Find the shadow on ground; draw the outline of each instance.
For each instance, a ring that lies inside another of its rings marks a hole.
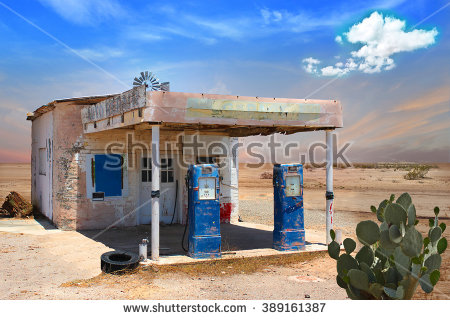
[[[222,250],[223,253],[231,252],[241,250],[246,250],[272,248],[273,240],[271,231],[232,224],[221,224]],[[142,239],[146,239],[151,240],[151,225],[141,225],[136,227],[114,228],[107,230],[96,230],[78,231],[83,235],[91,239],[102,243],[107,246],[116,250],[120,250],[138,253],[138,246]],[[186,254],[182,247],[182,240],[185,226],[180,224],[174,224],[170,225],[160,225],[160,255],[182,255]],[[188,248],[188,229],[184,241],[184,247]],[[149,243],[148,248],[149,257],[151,253],[151,246]],[[319,244],[306,241],[306,245]]]
[[[268,248],[272,248],[272,232],[270,231],[229,224],[221,224],[222,248],[222,252],[244,250]],[[142,239],[151,239],[151,225],[141,225],[141,226],[122,228],[113,228],[106,231],[100,230],[96,230],[78,231],[83,235],[91,239],[102,243],[107,246],[117,250],[123,250],[138,253],[138,246]],[[171,225],[160,225],[160,255],[181,255],[186,254],[182,248],[182,240],[185,226],[180,224],[175,224]],[[186,231],[184,246],[188,248],[188,231]],[[149,256],[151,246],[149,243]]]

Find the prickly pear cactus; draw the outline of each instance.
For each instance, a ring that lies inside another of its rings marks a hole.
[[[357,244],[352,240],[348,238],[343,241],[345,253],[341,253],[339,244],[335,240],[335,233],[332,229],[330,234],[333,241],[328,245],[328,253],[332,258],[337,260],[337,282],[339,286],[346,290],[348,297],[352,299],[411,299],[418,285],[427,293],[432,292],[440,277],[441,254],[447,249],[447,240],[442,235],[447,226],[443,223],[438,224],[439,207],[434,208],[435,218],[429,219],[429,228],[428,236],[424,238],[415,228],[418,222],[414,205],[408,193],[404,193],[394,202],[395,196],[391,195],[390,199],[382,201],[378,208],[372,206],[371,211],[377,215],[380,225],[370,220],[359,222],[356,228],[356,235],[362,245],[358,253],[352,256]]]

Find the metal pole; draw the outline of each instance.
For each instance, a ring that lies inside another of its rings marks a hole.
[[[333,188],[333,140],[332,130],[326,130],[326,143],[327,147],[326,152],[326,242],[328,245],[331,241],[330,230],[333,229],[333,220],[334,210],[333,203],[334,199]]]
[[[160,205],[159,201],[160,193],[160,127],[157,125],[152,125],[152,190],[151,194],[152,200],[152,209],[151,232],[151,259],[155,261],[155,260],[159,260],[159,221]]]

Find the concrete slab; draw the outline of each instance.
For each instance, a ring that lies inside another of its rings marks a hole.
[[[272,235],[273,227],[265,225],[252,223],[239,222],[235,223],[221,225],[222,242],[222,257],[214,260],[224,260],[245,258],[271,256],[290,255],[298,255],[306,252],[321,251],[326,251],[328,246],[321,240],[325,240],[325,229],[322,233],[316,230],[305,230],[306,245],[305,250],[297,251],[279,251],[272,248]],[[213,259],[194,259],[184,254],[185,255],[162,255],[158,261],[147,260],[141,264],[148,265],[152,264],[157,265],[188,264],[204,262]],[[236,244],[236,250],[228,250],[223,245],[229,243]],[[257,247],[259,248],[249,249],[252,247]]]
[[[219,259],[232,259],[250,257],[283,255],[290,254],[301,254],[302,252],[319,251],[327,250],[325,243],[325,230],[321,231],[306,229],[306,247],[304,251],[293,251],[283,252],[272,249],[272,235],[273,227],[266,225],[242,222],[221,225],[222,247],[222,257]],[[84,235],[93,240],[101,242],[105,245],[114,249],[138,253],[138,246],[143,238],[151,239],[151,225],[140,226],[125,228],[115,228],[107,230],[101,230],[79,231]],[[209,259],[195,259],[188,257],[182,248],[181,243],[184,231],[184,225],[175,224],[173,225],[162,225],[160,229],[160,260],[155,262],[151,261],[146,261],[147,265],[152,263],[161,265],[166,264],[177,264],[201,262]],[[148,247],[148,256],[151,257],[150,244]],[[185,238],[185,247],[187,247],[187,238]]]
[[[54,233],[58,233],[62,231],[55,227],[49,222],[43,219],[20,219],[8,218],[0,219],[0,232],[16,233],[20,233],[34,235],[44,235]]]

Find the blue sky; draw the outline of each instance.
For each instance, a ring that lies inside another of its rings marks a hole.
[[[257,96],[300,98],[336,99],[341,101],[344,109],[344,129],[339,130],[340,142],[354,141],[349,156],[354,161],[450,161],[450,23],[450,6],[447,1],[410,1],[394,0],[357,2],[345,1],[154,1],[73,0],[10,1],[0,0],[0,102],[2,122],[0,130],[0,162],[28,161],[30,150],[30,123],[25,121],[26,112],[55,99],[71,97],[116,93],[129,89],[135,76],[142,70],[154,71],[162,81],[170,81],[172,91],[201,92]],[[306,147],[311,141],[324,139],[323,133],[310,133],[284,137],[299,140]],[[305,59],[314,62],[310,69]]]

